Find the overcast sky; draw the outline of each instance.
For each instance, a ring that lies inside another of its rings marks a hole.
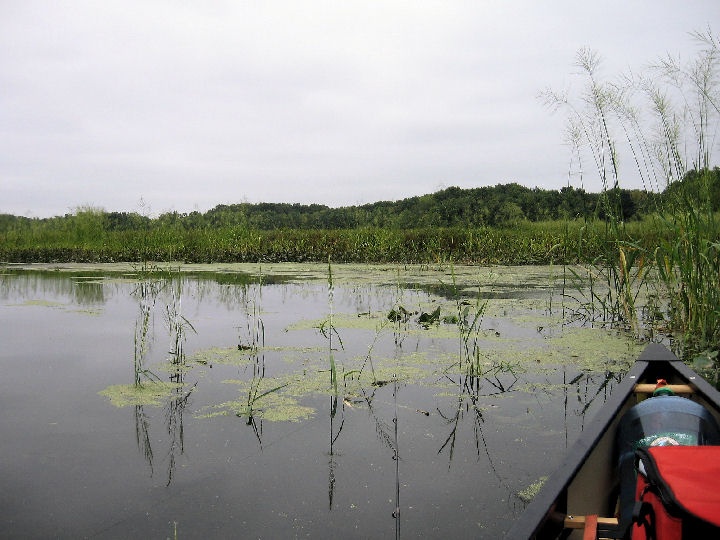
[[[697,47],[687,33],[713,25],[720,32],[720,0],[488,1],[322,1],[0,0],[0,212],[37,217],[60,215],[86,204],[112,211],[185,212],[245,201],[315,203],[340,206],[406,198],[450,186],[473,187],[512,182],[556,190],[568,182],[569,149],[563,145],[564,115],[552,115],[536,96],[548,86],[561,90],[580,86],[572,63],[581,46],[599,50],[608,76],[642,66],[669,52],[689,57]],[[586,190],[600,189],[589,176],[583,181]]]

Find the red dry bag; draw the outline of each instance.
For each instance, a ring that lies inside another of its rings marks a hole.
[[[635,506],[633,514],[632,540],[651,540],[720,538],[720,446],[658,446],[638,449],[636,454],[638,459],[638,474]]]

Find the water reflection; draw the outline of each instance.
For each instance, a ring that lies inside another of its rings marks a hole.
[[[0,299],[5,300],[12,298],[16,301],[30,300],[39,298],[56,297],[66,298],[68,302],[80,306],[100,306],[106,304],[108,289],[103,277],[96,274],[82,273],[67,274],[58,272],[52,273],[50,279],[47,272],[34,272],[6,270],[0,277]]]
[[[335,448],[335,445],[342,431],[345,420],[345,407],[344,400],[340,406],[340,415],[339,426],[336,427],[336,415],[338,411],[338,396],[334,395],[330,397],[330,407],[329,420],[330,424],[328,462],[328,509],[332,512],[335,491],[336,479],[337,456]]]
[[[446,380],[452,383],[457,389],[456,402],[450,402],[451,411],[444,411],[437,407],[437,412],[446,423],[451,428],[447,437],[437,452],[439,456],[446,448],[448,452],[448,468],[452,463],[456,441],[459,433],[458,429],[466,414],[471,416],[475,445],[479,459],[482,449],[488,457],[492,470],[497,474],[485,440],[482,428],[484,422],[482,398],[501,395],[512,392],[520,380],[516,372],[520,368],[505,362],[500,363],[486,370],[484,376],[468,375],[445,375]],[[490,391],[485,391],[485,384],[490,385]]]
[[[581,373],[571,380],[568,384],[568,388],[574,388],[575,392],[575,396],[579,407],[573,411],[573,414],[583,419],[582,424],[584,428],[584,420],[588,411],[597,401],[601,405],[606,402],[613,388],[622,378],[622,373],[614,371],[606,371],[603,373]]]
[[[105,295],[105,288],[101,280],[100,281],[95,277],[91,277],[87,279],[79,279],[74,280],[75,285],[74,290],[74,302],[81,306],[94,305],[101,305],[106,302]]]
[[[165,409],[165,418],[167,430],[169,437],[167,479],[167,485],[171,484],[176,464],[176,454],[184,454],[184,413],[192,393],[197,386],[197,382],[187,389],[185,385],[186,361],[185,346],[188,331],[196,333],[194,326],[182,313],[183,288],[185,283],[185,277],[178,275],[170,279],[169,285],[170,291],[170,300],[165,308],[165,316],[166,327],[169,333],[172,346],[169,352],[170,356],[170,371],[169,380],[175,387]]]
[[[135,432],[136,436],[136,442],[140,450],[148,464],[152,476],[154,471],[153,464],[153,452],[150,434],[150,417],[145,413],[143,405],[136,405],[134,408]]]
[[[66,298],[71,303],[81,306],[106,304],[113,296],[126,294],[128,284],[134,286],[139,281],[158,281],[163,274],[168,275],[174,273],[180,275],[179,270],[146,263],[142,265],[135,265],[125,270],[91,270],[15,268],[11,266],[4,268],[0,274],[0,301],[12,298],[16,301],[41,297],[57,297]],[[195,273],[182,271],[185,283],[191,283],[196,287],[192,294],[200,301],[211,300],[227,307],[234,307],[242,302],[247,289],[254,284],[262,283],[266,284],[281,285],[291,281],[293,276],[282,276],[238,271],[230,272],[207,272]]]
[[[184,454],[184,413],[197,382],[188,388],[185,383],[185,375],[187,370],[185,348],[188,332],[195,332],[194,325],[182,314],[182,302],[185,280],[183,276],[160,272],[156,269],[144,267],[139,274],[139,279],[131,295],[137,300],[138,310],[135,322],[133,367],[135,388],[139,391],[145,386],[163,382],[162,377],[146,366],[146,360],[155,339],[154,326],[154,316],[161,293],[165,294],[166,301],[162,303],[164,321],[170,345],[168,353],[167,371],[171,390],[164,408],[165,425],[169,440],[167,454],[167,486],[172,483],[178,454]],[[152,476],[154,473],[154,455],[150,434],[151,426],[150,419],[143,404],[137,404],[134,408],[136,442],[148,465]]]
[[[401,538],[401,491],[400,468],[401,458],[399,450],[400,446],[399,433],[398,399],[400,386],[397,376],[394,376],[392,382],[392,417],[390,425],[379,413],[374,406],[374,400],[381,387],[389,388],[389,385],[384,385],[361,389],[362,398],[357,400],[367,407],[368,414],[374,426],[376,438],[384,449],[389,450],[389,454],[393,464],[394,472],[394,491],[389,500],[392,504],[391,515],[394,520],[394,530],[396,540]]]
[[[395,463],[395,509],[393,513],[395,520],[395,539],[399,540],[401,529],[400,474],[400,458],[399,449],[398,426],[398,382],[396,377],[393,386],[393,402],[394,406],[393,427],[393,436],[394,448],[393,459]]]

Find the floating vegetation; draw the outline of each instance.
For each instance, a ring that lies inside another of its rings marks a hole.
[[[161,405],[179,389],[183,386],[177,383],[158,381],[148,381],[140,385],[128,384],[112,385],[99,392],[99,394],[109,399],[112,404],[119,408],[129,406],[150,405],[157,406]]]
[[[103,310],[101,309],[93,309],[89,308],[87,309],[80,309],[70,310],[74,313],[76,313],[94,317],[99,316],[103,314]]]
[[[530,485],[526,488],[518,492],[517,491],[517,495],[523,502],[528,503],[533,500],[549,477],[545,476],[542,476],[535,482]]]
[[[614,368],[620,370],[627,368],[639,354],[644,346],[641,342],[628,339],[626,335],[615,331],[584,327],[580,328],[567,328],[560,335],[547,339],[548,350],[536,358],[538,362],[549,362],[566,363],[570,360],[584,370],[603,371],[609,368]]]
[[[63,308],[67,307],[66,304],[51,301],[36,299],[31,300],[26,300],[21,306],[34,306],[54,308]]]
[[[211,348],[197,351],[188,357],[188,362],[212,367],[215,364],[236,365],[240,366],[253,364],[254,360],[254,355],[257,351],[250,350],[238,347],[229,347],[225,348],[219,347],[213,347]]]
[[[441,309],[438,305],[438,307],[430,313],[422,312],[418,318],[417,322],[422,326],[427,329],[432,325],[440,322],[440,315]]]
[[[260,381],[228,380],[223,381],[224,383],[238,385],[241,398],[205,408],[198,412],[196,416],[200,418],[234,415],[246,418],[249,425],[253,419],[272,421],[291,421],[295,422],[311,418],[315,413],[315,409],[309,406],[301,405],[296,397],[287,393],[279,392],[289,384],[287,383],[278,384],[278,380],[261,379]]]

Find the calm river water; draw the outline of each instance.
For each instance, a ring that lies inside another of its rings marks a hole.
[[[86,266],[0,267],[0,474],[0,535],[4,538],[499,538],[522,511],[535,485],[558,464],[563,454],[608,395],[637,351],[633,343],[605,331],[571,324],[573,304],[562,296],[563,269],[555,267],[512,268],[290,265],[194,266],[153,268],[116,265]]]

